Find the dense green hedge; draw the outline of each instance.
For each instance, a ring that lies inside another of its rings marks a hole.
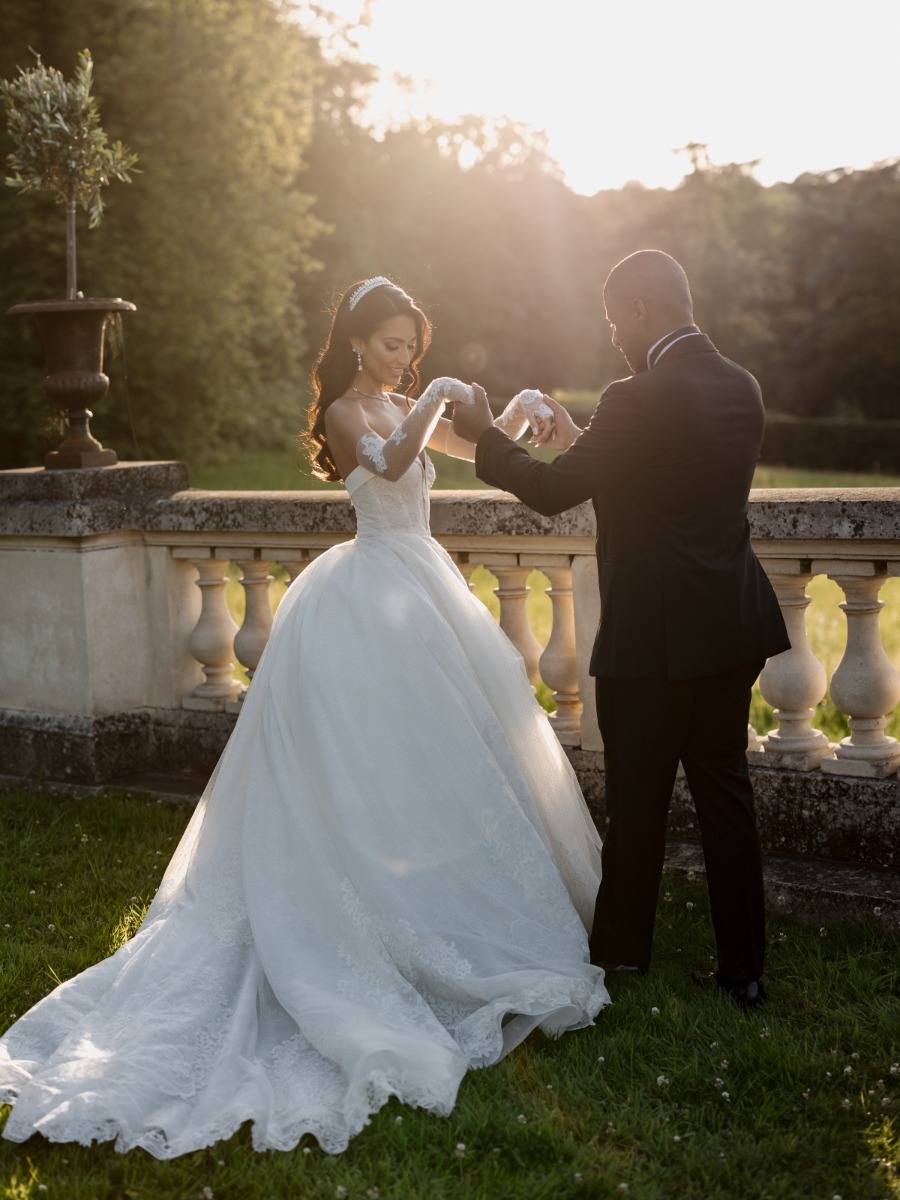
[[[828,470],[896,473],[900,472],[900,421],[875,421],[799,418],[768,414],[761,461],[766,465]]]

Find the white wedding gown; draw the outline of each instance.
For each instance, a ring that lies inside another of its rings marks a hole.
[[[601,970],[589,964],[586,938],[600,873],[599,841],[570,766],[530,689],[520,657],[428,531],[428,491],[434,470],[426,457],[393,484],[359,467],[346,480],[358,517],[358,537],[316,558],[286,593],[239,720],[138,933],[111,957],[56,988],[0,1039],[0,1100],[14,1103],[3,1136],[21,1142],[37,1131],[54,1141],[115,1140],[120,1151],[138,1146],[163,1159],[208,1146],[251,1120],[256,1149],[290,1149],[308,1132],[329,1152],[340,1152],[389,1096],[447,1115],[466,1069],[496,1062],[538,1025],[551,1035],[590,1024],[608,998]]]

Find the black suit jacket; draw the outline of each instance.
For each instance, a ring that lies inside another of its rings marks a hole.
[[[615,677],[656,676],[675,680],[714,674],[760,661],[790,647],[774,591],[751,548],[747,502],[764,430],[764,412],[759,384],[747,371],[720,355],[704,335],[678,340],[655,367],[608,386],[589,424],[571,448],[551,463],[540,462],[498,430],[487,430],[477,442],[476,471],[481,480],[511,492],[536,511],[550,516],[591,498],[597,518],[597,554],[602,620],[590,663],[591,674]]]

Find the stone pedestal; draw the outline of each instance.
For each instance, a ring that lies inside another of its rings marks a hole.
[[[187,468],[181,463],[135,463],[75,471],[21,470],[0,472],[0,723],[2,727],[0,774],[51,774],[58,759],[67,776],[75,766],[72,747],[87,738],[105,736],[111,770],[141,758],[143,717],[148,710],[178,708],[181,696],[202,679],[199,666],[186,649],[197,620],[199,597],[190,565],[172,559],[165,546],[149,544],[142,531],[146,509],[188,486]],[[88,776],[101,768],[86,766]]]

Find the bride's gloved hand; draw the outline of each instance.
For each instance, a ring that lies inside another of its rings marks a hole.
[[[365,434],[357,442],[356,455],[358,464],[393,482],[402,477],[423,450],[448,403],[469,404],[474,403],[474,394],[470,386],[450,377],[439,377],[431,382],[414,404],[407,416],[387,439],[373,432]]]
[[[526,389],[515,395],[495,422],[496,427],[513,440],[518,440],[530,426],[533,435],[531,441],[537,444],[542,444],[550,434],[553,423],[553,410],[545,403],[543,394],[538,390]]]

